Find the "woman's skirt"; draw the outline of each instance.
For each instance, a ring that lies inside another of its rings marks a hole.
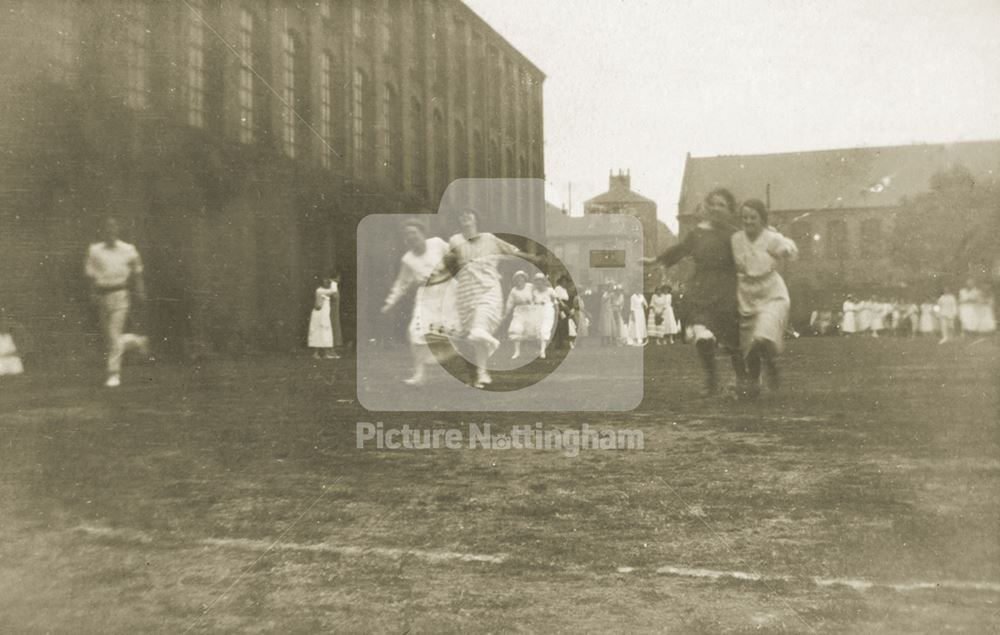
[[[647,331],[650,338],[657,338],[677,334],[680,330],[679,325],[671,308],[667,308],[658,314],[651,310],[647,322]]]
[[[780,353],[784,347],[784,334],[787,328],[790,303],[787,289],[781,276],[775,271],[768,275],[756,278],[740,277],[738,289],[739,319],[739,348],[744,355],[748,354],[755,341],[766,341],[772,344],[775,352]]]
[[[667,335],[667,327],[665,311],[658,312],[651,310],[648,317],[647,324],[647,330],[649,338],[659,338]]]
[[[467,334],[473,330],[480,329],[493,335],[502,320],[503,305],[502,290],[500,284],[491,280],[485,280],[470,274],[466,275],[460,274],[457,285],[457,298],[458,314],[463,332]]]
[[[618,337],[618,326],[614,317],[614,311],[610,303],[604,302],[601,307],[599,326],[600,335],[603,337]]]
[[[936,318],[929,312],[922,312],[920,318],[920,332],[927,334],[934,333],[936,329]]]
[[[959,309],[959,319],[963,332],[974,333],[979,331],[979,304],[967,303],[960,304]]]
[[[554,333],[556,324],[555,307],[551,305],[533,305],[537,312],[537,339],[548,341],[552,340]]]
[[[847,334],[852,334],[856,332],[857,328],[855,314],[852,310],[844,313],[841,325],[841,332]]]
[[[758,306],[756,313],[749,315],[740,315],[740,348],[744,355],[748,354],[755,341],[765,340],[772,343],[776,352],[781,353],[784,348],[784,334],[786,330],[790,305],[789,300],[779,299],[774,299]]]
[[[459,335],[461,331],[456,304],[456,285],[454,279],[442,283],[422,286],[418,288],[415,298],[413,312],[408,331],[409,339],[412,344],[427,344],[427,336],[448,337],[454,337]]]
[[[534,339],[537,332],[536,317],[533,311],[533,306],[529,304],[522,304],[514,307],[510,324],[508,328],[508,338],[514,341],[521,341]]]
[[[308,336],[308,346],[312,348],[332,348],[334,345],[334,340],[331,319],[330,305],[325,303],[320,309],[313,309],[310,318]]]
[[[642,345],[647,339],[646,318],[641,310],[631,312],[628,330],[628,338],[630,344],[637,345]]]

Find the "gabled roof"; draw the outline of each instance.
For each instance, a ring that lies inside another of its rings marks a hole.
[[[893,207],[903,198],[928,191],[932,175],[959,164],[970,170],[977,183],[1000,185],[1000,140],[947,144],[931,144],[843,149],[758,155],[738,155],[698,158],[688,156],[678,207],[678,215],[691,214],[707,193],[716,187],[727,187],[740,200],[751,198],[767,199],[769,190],[771,210],[796,210]]]
[[[588,206],[594,204],[615,204],[642,203],[655,205],[655,202],[627,188],[613,188],[608,191],[589,199],[584,202],[584,206]]]

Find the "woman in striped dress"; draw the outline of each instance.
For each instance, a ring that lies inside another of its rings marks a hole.
[[[499,341],[493,336],[503,317],[504,303],[502,292],[501,275],[497,266],[503,257],[518,257],[533,262],[535,258],[492,234],[479,231],[477,214],[472,210],[462,210],[459,216],[460,233],[453,236],[449,241],[450,250],[444,264],[457,280],[457,308],[463,334],[473,346],[473,361],[475,372],[474,387],[481,388],[492,382],[486,367],[489,358],[499,346]]]

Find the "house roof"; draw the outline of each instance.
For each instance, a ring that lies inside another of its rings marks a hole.
[[[960,164],[970,170],[978,183],[1000,184],[1000,140],[958,143],[856,148],[773,154],[688,157],[678,204],[678,216],[692,214],[705,195],[715,187],[727,187],[741,201],[752,197],[767,201],[769,189],[771,210],[796,210],[891,207],[898,205],[902,198],[928,191],[933,174]]]
[[[655,202],[627,188],[613,188],[608,191],[589,199],[584,202],[584,207],[596,204],[629,204],[642,203],[655,205]]]

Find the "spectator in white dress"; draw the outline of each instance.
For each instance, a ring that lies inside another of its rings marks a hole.
[[[508,327],[508,337],[514,344],[513,360],[519,358],[521,353],[521,342],[526,340],[533,339],[533,333],[529,332],[532,322],[532,287],[527,284],[528,276],[524,271],[518,270],[513,277],[513,285],[508,295],[505,308],[505,317],[510,317],[510,323]]]
[[[958,314],[958,304],[955,295],[945,290],[939,297],[937,302],[938,310],[938,318],[941,336],[939,343],[944,344],[952,339],[955,331],[955,321]]]
[[[548,278],[540,272],[534,275],[532,289],[532,304],[534,308],[537,338],[540,346],[539,358],[546,358],[546,352],[548,344],[551,340],[554,333],[559,302],[556,292],[551,287]]]
[[[330,277],[326,277],[321,282],[320,286],[314,291],[314,305],[310,317],[308,336],[308,346],[313,349],[313,358],[318,359],[322,358],[329,359],[339,358],[334,349],[335,344],[331,314],[331,298],[339,293],[337,283]]]
[[[647,320],[646,311],[648,304],[641,290],[637,290],[630,296],[628,331],[627,344],[635,346],[644,346],[648,341],[646,325]]]
[[[857,317],[858,305],[855,303],[852,295],[848,295],[842,306],[843,315],[841,325],[841,333],[845,335],[853,335],[857,330]]]

